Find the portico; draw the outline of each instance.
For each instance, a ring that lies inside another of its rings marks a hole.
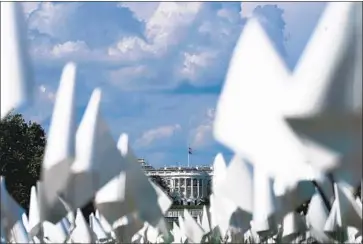
[[[208,195],[208,184],[210,184],[212,172],[209,166],[207,169],[203,168],[184,168],[180,167],[176,168],[169,167],[165,167],[165,168],[146,172],[147,175],[158,175],[166,180],[167,184],[171,191],[176,194],[185,205],[196,205],[198,200],[202,199]]]

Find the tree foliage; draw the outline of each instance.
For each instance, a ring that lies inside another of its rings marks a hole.
[[[46,137],[44,129],[39,124],[30,121],[26,122],[21,114],[13,114],[11,113],[2,120],[0,122],[0,174],[5,177],[5,181],[6,187],[9,192],[20,205],[27,210],[29,209],[30,191],[31,187],[39,180],[40,168],[46,143]]]

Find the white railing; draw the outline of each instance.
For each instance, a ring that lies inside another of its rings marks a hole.
[[[148,171],[144,173],[149,176],[152,175],[169,176],[205,176],[210,177],[213,175],[209,173],[205,174],[204,174],[200,172],[166,172],[158,171],[154,172],[152,171]]]

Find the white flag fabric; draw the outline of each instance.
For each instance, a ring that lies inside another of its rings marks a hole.
[[[127,195],[127,190],[126,177],[130,177],[125,172],[121,172],[119,175],[110,180],[107,184],[97,191],[95,198],[95,205],[98,210],[111,226],[118,220],[122,217],[136,210],[134,203],[133,198]]]
[[[233,201],[236,206],[247,212],[252,213],[253,209],[253,167],[243,159],[238,156],[234,156],[231,161],[227,168],[225,177],[221,183],[217,185],[215,190],[219,192],[222,196],[227,198]],[[239,187],[243,185],[243,188]]]
[[[303,152],[301,143],[287,124],[281,112],[281,108],[283,101],[281,95],[283,84],[289,77],[289,73],[283,62],[275,50],[272,44],[257,20],[253,19],[246,24],[234,50],[222,92],[217,105],[216,116],[214,124],[214,135],[217,140],[232,149],[236,154],[243,155],[253,164],[260,164],[272,178],[279,176],[287,179],[292,178],[306,178],[310,173],[306,165],[306,157]]]
[[[254,167],[253,178],[253,191],[257,194],[253,194],[253,220],[255,231],[260,235],[271,235],[277,231],[277,221],[276,217],[277,211],[277,199],[274,193],[273,185],[273,181],[259,164]]]
[[[318,146],[311,145],[308,147],[309,161],[315,168],[334,170],[333,174],[336,180],[345,182],[350,185],[352,189],[361,181],[362,161],[362,139],[361,135],[362,131],[362,49],[362,14],[361,3],[349,3],[335,2],[327,6],[314,32],[295,69],[291,82],[291,89],[285,92],[288,97],[284,113],[288,120],[290,126],[298,133],[314,141],[313,143]],[[332,153],[333,162],[328,163],[320,158],[313,155],[319,153],[324,148],[328,148]]]
[[[9,194],[5,186],[5,182],[4,178],[0,175],[0,190],[1,196],[0,200],[1,200],[0,204],[1,210],[1,225],[5,224],[3,227],[5,232],[5,236],[19,243],[29,243],[30,239],[27,232],[23,222],[22,217],[25,211],[18,204]]]
[[[1,85],[1,120],[13,109],[19,108],[19,107],[27,102],[31,103],[34,96],[34,86],[32,66],[28,51],[27,40],[27,31],[21,3],[15,2],[1,2]]]
[[[127,174],[129,177],[126,176],[126,191],[129,190],[135,205],[138,210],[137,214],[138,214],[140,219],[149,223],[151,226],[163,229],[164,228],[160,225],[163,217],[162,210],[158,203],[158,196],[156,191],[151,184],[146,176],[142,171],[134,154],[129,144],[129,140],[127,134],[122,134],[118,140],[117,147],[124,161],[127,162]]]
[[[206,206],[203,206],[203,212],[202,214],[201,225],[204,231],[208,233],[211,231],[210,213]]]
[[[40,219],[43,221],[47,220],[53,223],[59,222],[67,213],[62,203],[60,202],[58,194],[66,191],[71,175],[70,169],[75,157],[75,136],[76,132],[75,113],[75,105],[76,93],[75,86],[76,66],[72,63],[68,63],[63,70],[56,98],[46,144],[45,153],[42,165],[41,186],[38,190],[39,191]]]
[[[31,189],[30,200],[29,210],[28,227],[28,231],[31,237],[33,237],[37,235],[40,230],[41,230],[42,222],[40,218],[40,214],[36,189],[35,185],[34,187],[33,185]]]
[[[91,243],[95,241],[95,240],[92,239],[93,235],[90,228],[85,219],[80,209],[77,209],[75,224],[75,228],[71,234],[71,240],[75,243]]]
[[[74,209],[84,206],[92,199],[96,192],[109,182],[113,178],[126,169],[126,165],[123,161],[108,128],[101,115],[100,107],[101,99],[101,90],[95,89],[91,96],[90,100],[76,134],[76,159],[71,168],[71,177],[64,198],[69,204]]]
[[[184,219],[183,226],[184,232],[187,237],[189,242],[192,243],[201,243],[202,239],[204,235],[204,232],[202,228],[194,219],[186,209],[184,209]]]
[[[292,212],[291,212],[286,215],[285,216],[283,220],[283,229],[282,238],[281,240],[285,243],[290,243],[294,240],[300,235],[306,232],[307,231],[307,227],[305,221],[302,216],[298,213],[294,211]]]
[[[99,221],[94,215],[92,212],[89,217],[90,227],[94,235],[93,239],[96,240],[106,240],[110,237],[103,228]]]
[[[311,199],[306,217],[312,238],[313,236],[317,241],[322,242],[330,242],[331,240],[324,232],[324,227],[328,218],[329,212],[329,210],[325,204],[319,192],[316,191],[316,192]]]

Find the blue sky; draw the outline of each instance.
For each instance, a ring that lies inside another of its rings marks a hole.
[[[223,152],[228,160],[231,156],[230,152],[213,140],[212,130],[215,107],[222,85],[232,50],[248,18],[254,16],[258,18],[289,67],[293,69],[326,4],[322,2],[296,2],[292,3],[254,2],[160,2],[25,2],[24,7],[29,29],[30,51],[33,58],[38,95],[34,106],[24,112],[27,119],[41,123],[46,129],[48,128],[55,95],[63,65],[69,60],[78,63],[77,90],[77,114],[80,119],[93,89],[99,86],[103,91],[102,112],[116,140],[122,132],[128,133],[137,156],[142,157],[155,166],[187,164],[187,151],[188,143],[193,149],[191,165],[206,165],[211,164],[216,153]]]

